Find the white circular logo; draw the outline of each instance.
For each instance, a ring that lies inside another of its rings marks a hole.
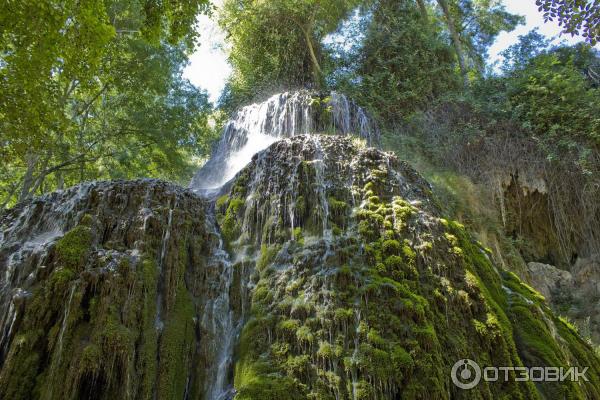
[[[462,389],[467,390],[471,389],[478,385],[481,379],[481,370],[479,366],[475,361],[468,359],[463,359],[455,363],[452,369],[451,373],[451,377],[454,384],[458,387]]]

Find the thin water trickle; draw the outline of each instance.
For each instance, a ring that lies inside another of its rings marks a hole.
[[[57,368],[60,368],[60,364],[62,360],[63,342],[64,335],[66,330],[68,326],[69,318],[73,297],[77,284],[76,282],[72,284],[71,283],[68,300],[65,307],[62,321],[56,346],[58,346],[54,353],[50,371],[50,375],[54,377]],[[48,392],[48,398],[50,399],[54,398],[54,387],[51,387]]]
[[[155,328],[158,332],[162,332],[164,325],[162,318],[164,275],[164,270],[165,260],[169,243],[171,236],[173,213],[173,208],[169,209],[167,226],[163,235],[161,253],[158,267],[159,279],[157,293],[155,323]]]
[[[207,228],[218,240],[218,244],[209,261],[209,268],[216,268],[218,275],[215,285],[215,296],[207,299],[204,309],[204,315],[202,321],[203,328],[210,332],[213,339],[214,358],[208,373],[206,395],[209,400],[224,400],[229,399],[233,389],[228,381],[228,377],[232,367],[234,345],[242,324],[241,319],[236,320],[231,303],[230,293],[233,282],[233,266],[229,254],[224,248],[223,240],[215,222],[214,212],[210,212],[207,218]]]
[[[18,310],[14,301],[20,301],[27,296],[31,287],[36,281],[39,271],[45,267],[41,264],[47,259],[48,253],[59,239],[80,220],[82,214],[81,203],[95,183],[87,183],[67,190],[50,193],[39,197],[34,200],[19,204],[14,210],[3,215],[0,228],[0,366],[3,357],[14,335],[14,331]]]
[[[321,215],[323,232],[323,236],[326,240],[331,238],[331,229],[329,229],[329,202],[327,198],[326,191],[327,189],[324,177],[325,162],[324,157],[324,153],[319,142],[315,137],[311,137],[315,150],[315,157],[313,161],[315,169],[315,180],[316,182],[315,189],[317,193],[315,193],[320,202],[321,208]]]

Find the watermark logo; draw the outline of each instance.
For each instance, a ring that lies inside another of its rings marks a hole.
[[[555,382],[572,381],[577,382],[581,380],[588,382],[586,374],[588,367],[581,368],[577,367],[487,367],[481,368],[475,361],[468,359],[463,359],[456,362],[451,371],[451,378],[455,386],[465,390],[470,390],[477,386],[482,379],[486,382],[506,382],[512,380],[519,382],[527,381],[540,382]]]
[[[478,364],[474,361],[469,359],[463,359],[455,363],[452,369],[451,373],[451,377],[454,384],[458,387],[465,390],[469,390],[473,388],[478,385],[481,379],[481,369]]]

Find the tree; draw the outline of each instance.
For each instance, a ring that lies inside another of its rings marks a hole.
[[[546,22],[558,19],[559,25],[563,27],[563,33],[568,33],[572,35],[582,35],[591,45],[595,45],[600,39],[600,2],[596,1],[568,0],[536,0],[536,3],[539,7],[539,11],[543,12],[544,18]]]
[[[554,148],[550,156],[556,156],[561,151],[582,151],[582,157],[589,149],[600,150],[600,90],[591,84],[584,72],[599,57],[587,44],[571,47],[560,47],[541,52],[523,63],[515,62],[512,70],[506,78],[506,91],[509,107],[513,112],[513,117]]]
[[[455,50],[460,69],[465,85],[468,85],[468,74],[472,72],[481,74],[485,68],[485,61],[487,50],[493,43],[498,34],[503,31],[510,31],[525,20],[523,18],[507,12],[501,1],[497,0],[436,0],[449,33],[451,42]]]
[[[127,171],[129,177],[159,165],[166,170],[168,164],[181,168],[189,156],[183,152],[201,148],[200,130],[206,130],[204,121],[208,108],[206,96],[191,87],[181,79],[181,70],[195,34],[193,26],[182,26],[182,21],[195,21],[195,13],[206,8],[207,1],[168,2],[155,9],[152,1],[86,0],[7,1],[0,14],[2,52],[0,56],[0,154],[5,161],[0,167],[0,205],[5,205],[32,195],[87,179],[110,177],[124,172],[124,157],[117,156],[131,150],[133,157],[147,157],[145,162],[139,162],[139,168]],[[171,116],[183,110],[195,113],[175,125]],[[171,138],[185,146],[176,150],[161,138]],[[186,124],[195,128],[185,133],[175,127]],[[149,176],[174,176],[155,170]],[[158,118],[152,125],[150,115]]]
[[[348,71],[339,84],[342,90],[348,92],[385,123],[393,123],[419,109],[424,109],[440,95],[455,90],[459,85],[454,69],[455,63],[451,47],[445,44],[436,25],[424,22],[423,11],[415,2],[408,0],[378,0],[369,8],[364,17],[365,21],[356,27],[354,32],[347,32],[347,36],[358,36],[358,31],[364,32],[364,38],[356,48],[344,51],[345,42],[339,51],[345,59],[345,64],[349,66],[355,64],[355,68],[344,68]]]
[[[231,47],[230,58],[234,71],[230,86],[233,91],[247,98],[261,91],[275,86],[294,87],[319,87],[323,85],[324,74],[323,69],[324,59],[322,40],[327,34],[335,30],[340,22],[360,2],[356,0],[334,0],[330,1],[308,0],[281,0],[277,1],[227,0],[219,21],[228,36]]]
[[[446,0],[437,0],[439,5],[442,10],[444,16],[457,57],[464,85],[467,86],[468,84],[468,70],[466,65],[465,56],[462,47],[461,39],[459,35],[457,26],[453,16]]]
[[[426,22],[428,21],[428,12],[425,0],[416,0],[418,6],[421,13],[421,15]]]
[[[504,59],[502,67],[503,72],[508,74],[512,73],[516,70],[524,68],[528,65],[529,61],[548,49],[550,44],[549,40],[538,32],[536,28],[525,35],[519,36],[519,41],[505,50],[501,54]]]

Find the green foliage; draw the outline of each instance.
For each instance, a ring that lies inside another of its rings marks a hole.
[[[457,60],[464,78],[467,82],[483,75],[487,50],[501,31],[511,31],[523,18],[508,13],[500,2],[491,0],[477,1],[464,0],[428,2],[378,0],[365,3],[363,12],[338,33],[340,40],[329,48],[337,63],[331,79],[334,84],[350,94],[389,127],[404,123],[402,119],[418,111],[427,109],[440,98],[460,89],[460,77],[457,66]]]
[[[440,32],[434,25],[425,23],[413,1],[393,1],[384,0],[375,2],[370,15],[365,32],[356,32],[355,35],[362,33],[366,36],[359,47],[347,53],[343,53],[343,61],[352,72],[349,76],[342,76],[341,86],[374,114],[386,122],[392,122],[417,110],[423,108],[439,95],[457,88],[458,83],[454,68],[454,59],[450,47],[442,41]],[[356,29],[365,29],[361,24]]]
[[[597,196],[600,165],[598,158],[600,129],[598,120],[600,93],[594,73],[598,60],[597,51],[584,44],[549,48],[544,38],[532,31],[504,53],[506,58],[500,74],[473,81],[470,90],[462,95],[453,95],[432,104],[428,111],[415,113],[405,121],[405,127],[384,133],[386,145],[419,165],[442,198],[441,206],[480,231],[487,246],[493,249],[498,260],[522,272],[524,264],[516,249],[529,261],[537,260],[557,265],[567,265],[575,254],[597,251],[597,245],[590,238],[600,231]],[[528,199],[532,201],[531,211],[523,215],[519,210]],[[537,193],[542,202],[523,192],[526,188]],[[516,244],[504,236],[507,232],[520,239]],[[523,231],[522,226],[532,227]],[[495,202],[497,207],[488,207]]]
[[[569,50],[565,49],[543,53],[522,67],[517,65],[514,73],[509,76],[506,82],[506,95],[508,108],[514,110],[512,117],[531,130],[533,134],[542,138],[548,143],[556,144],[557,150],[568,151],[579,143],[585,143],[600,150],[600,90],[592,86],[576,65],[577,58],[589,58],[594,57],[591,49],[585,46],[580,46]],[[555,157],[559,154],[548,154]]]
[[[355,0],[334,0],[330,1],[302,0],[261,1],[241,0],[227,0],[224,5],[219,21],[221,26],[227,34],[231,47],[229,58],[233,68],[233,75],[229,82],[223,100],[228,108],[232,108],[260,94],[283,88],[310,87],[317,87],[322,84],[325,58],[321,42],[325,35],[335,30],[340,21],[359,3]]]
[[[2,135],[0,155],[4,161],[0,166],[0,208],[31,196],[87,180],[148,176],[187,180],[191,174],[193,157],[205,155],[214,132],[207,126],[210,107],[205,93],[195,88],[181,76],[189,48],[179,40],[189,43],[194,37],[194,22],[198,11],[206,11],[208,1],[200,0],[181,2],[94,0],[84,2],[43,0],[12,2],[0,12],[0,40],[3,50],[0,66],[0,128]]]
[[[502,1],[493,0],[448,0],[450,10],[458,24],[458,32],[467,57],[471,66],[471,72],[479,75],[484,71],[486,61],[487,51],[499,34],[504,31],[510,32],[517,26],[525,22],[524,17],[509,13]]]

